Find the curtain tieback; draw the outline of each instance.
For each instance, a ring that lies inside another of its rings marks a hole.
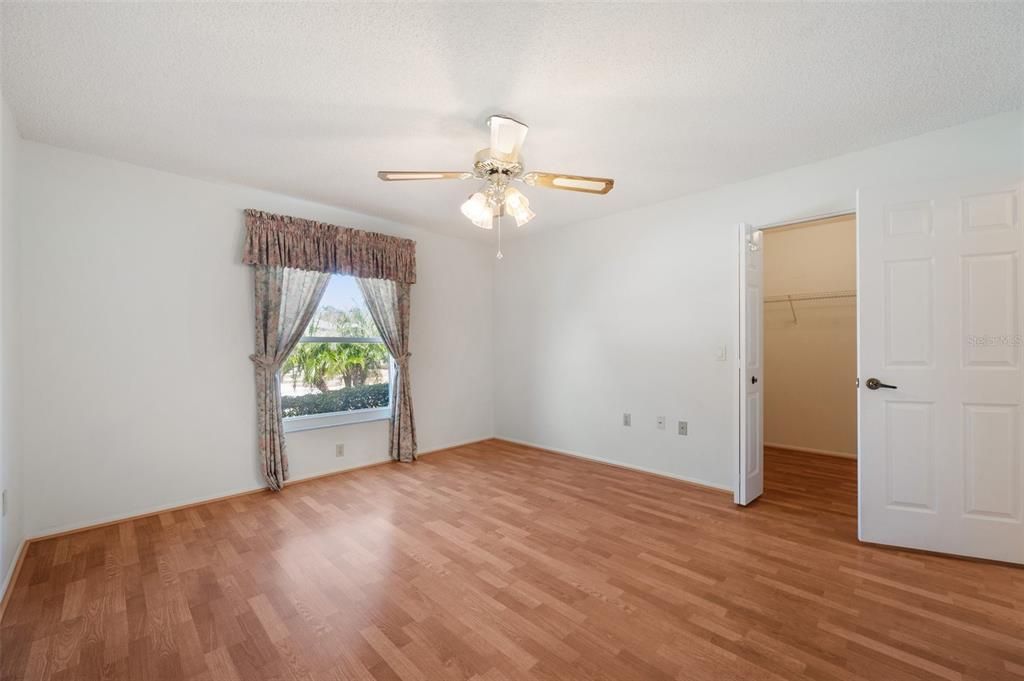
[[[408,362],[410,357],[412,356],[410,352],[395,358],[396,363],[398,364],[399,368],[403,370],[408,368]]]
[[[254,364],[268,370],[275,370],[276,368],[274,357],[263,355],[253,354],[248,357]]]

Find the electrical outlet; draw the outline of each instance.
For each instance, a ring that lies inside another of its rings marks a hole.
[[[682,436],[688,435],[688,423],[685,421],[678,421],[678,434]]]
[[[629,413],[624,413],[623,416],[623,426],[627,427],[631,426],[631,414]]]
[[[657,419],[657,428],[660,429],[664,430],[666,426],[666,418],[663,416],[658,416]]]
[[[8,507],[7,500],[7,491],[5,488],[0,495],[0,516],[6,516]]]
[[[337,444],[336,445],[336,457],[340,458],[345,456],[344,448],[344,444],[339,443]]]

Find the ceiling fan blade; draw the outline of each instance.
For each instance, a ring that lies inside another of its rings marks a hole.
[[[614,187],[614,179],[541,172],[530,172],[521,177],[526,184],[533,186],[597,194],[607,194]]]
[[[490,153],[492,158],[505,162],[514,162],[518,160],[520,152],[529,128],[524,124],[509,117],[498,115],[493,115],[488,118],[487,122],[490,129]]]
[[[425,180],[456,179],[468,179],[474,176],[471,172],[451,171],[379,171],[377,174],[380,179],[384,181],[402,181]]]

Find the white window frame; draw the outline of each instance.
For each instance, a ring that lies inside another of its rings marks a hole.
[[[395,363],[389,352],[389,369],[388,406],[375,408],[333,412],[287,417],[283,418],[283,428],[285,433],[297,432],[391,419],[393,413],[394,393]],[[383,344],[383,340],[379,337],[303,336],[299,342],[341,343],[368,343]]]

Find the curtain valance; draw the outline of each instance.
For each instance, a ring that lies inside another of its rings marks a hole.
[[[355,276],[361,278],[387,280],[411,284],[416,281],[415,241],[397,237],[298,218],[273,214],[248,208],[245,212],[246,224],[246,238],[243,259],[244,264],[291,268]]]

